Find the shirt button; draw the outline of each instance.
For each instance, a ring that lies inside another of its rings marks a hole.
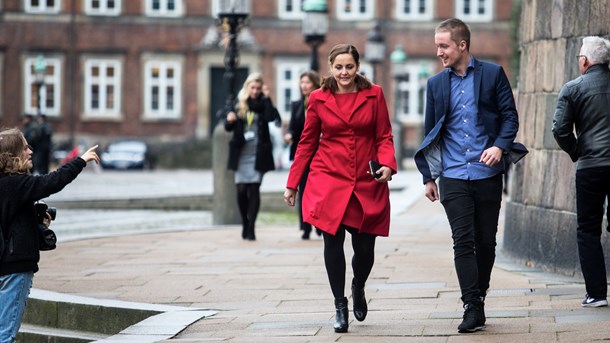
[[[465,137],[468,137],[470,135],[466,134]]]

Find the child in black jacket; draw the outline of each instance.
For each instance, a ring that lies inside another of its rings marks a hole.
[[[91,147],[80,157],[66,164],[57,170],[45,175],[31,175],[29,171],[32,167],[32,151],[20,130],[13,128],[0,131],[0,227],[3,239],[0,243],[0,342],[13,342],[19,329],[25,308],[25,304],[32,284],[33,274],[38,271],[39,251],[39,223],[33,202],[47,197],[62,190],[65,186],[75,179],[90,160],[100,162],[95,150],[97,146]],[[47,213],[42,225],[49,225],[52,217]]]

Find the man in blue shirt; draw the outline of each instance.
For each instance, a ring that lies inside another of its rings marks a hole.
[[[435,30],[435,41],[438,56],[446,69],[429,79],[427,85],[427,99],[425,115],[425,138],[415,156],[416,165],[423,176],[426,197],[432,201],[440,200],[445,209],[452,232],[455,265],[465,310],[462,323],[458,327],[458,332],[474,332],[485,327],[484,302],[495,258],[496,235],[503,187],[502,175],[507,154],[511,151],[518,128],[518,117],[510,84],[501,66],[487,62],[479,61],[470,55],[470,31],[467,25],[459,19],[451,18],[440,23]]]

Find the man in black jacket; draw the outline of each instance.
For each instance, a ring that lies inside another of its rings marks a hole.
[[[610,41],[599,37],[585,37],[577,58],[581,76],[565,84],[559,94],[552,128],[555,139],[561,148],[567,152],[576,165],[577,235],[580,263],[586,286],[586,296],[582,303],[582,307],[594,307],[607,306],[607,286],[605,262],[603,249],[600,241],[605,200],[610,198],[610,125]]]

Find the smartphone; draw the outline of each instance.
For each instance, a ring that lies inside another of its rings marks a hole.
[[[371,160],[369,162],[369,167],[371,175],[372,176],[377,179],[381,177],[383,175],[381,174],[377,174],[376,171],[380,169],[381,165],[378,162]]]

